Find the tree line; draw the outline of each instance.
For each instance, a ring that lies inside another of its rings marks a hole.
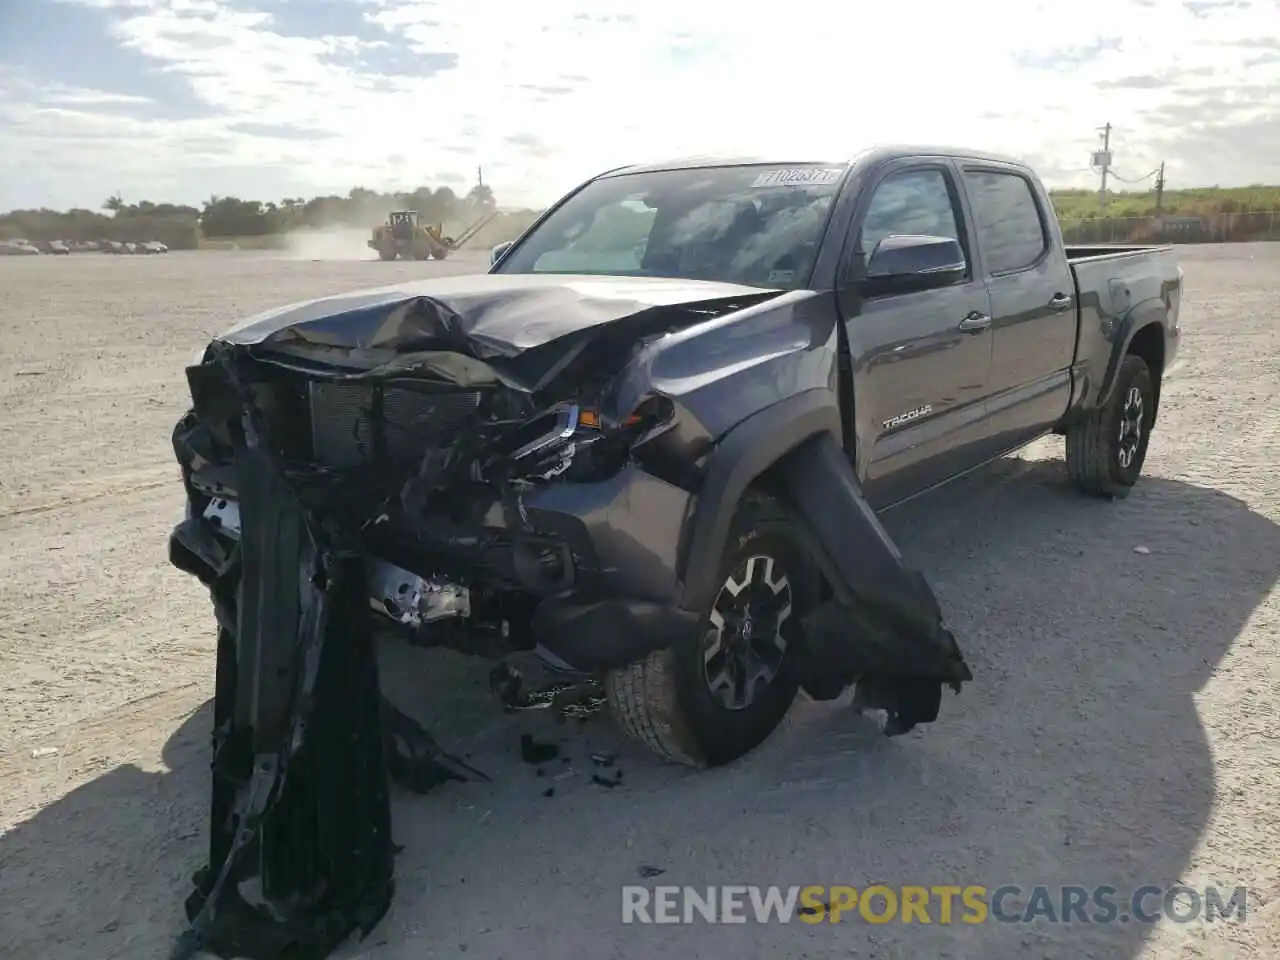
[[[161,241],[173,249],[196,249],[203,240],[269,236],[300,229],[339,227],[370,229],[393,210],[415,210],[426,223],[439,223],[457,229],[497,209],[495,194],[487,184],[478,184],[462,197],[448,187],[420,187],[408,193],[382,193],[362,187],[352,188],[345,197],[334,195],[266,202],[233,197],[212,196],[199,207],[148,201],[127,203],[119,196],[108,197],[99,211],[82,208],[60,211],[45,209],[15,210],[0,216],[0,239]]]
[[[448,187],[420,187],[408,193],[383,193],[358,186],[343,196],[332,195],[267,202],[214,196],[199,206],[141,201],[126,204],[120,196],[109,197],[98,211],[80,208],[64,211],[44,209],[15,210],[0,216],[0,239],[56,240],[160,240],[173,249],[195,249],[205,240],[272,237],[292,230],[338,226],[371,230],[390,210],[415,209],[426,223],[443,223],[447,232],[458,233],[469,222],[496,208],[496,199],[490,186],[481,183],[462,196]],[[1105,210],[1100,212],[1096,193],[1085,190],[1052,191],[1056,216],[1066,224],[1084,220],[1114,220],[1153,217],[1159,208],[1166,216],[1216,218],[1245,214],[1280,211],[1280,186],[1252,186],[1239,188],[1201,188],[1167,191],[1158,199],[1153,191],[1109,193]],[[501,215],[498,222],[475,242],[490,243],[516,235],[536,215],[534,210]]]

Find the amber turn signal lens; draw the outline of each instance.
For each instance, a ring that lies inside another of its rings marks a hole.
[[[600,415],[597,411],[588,409],[580,409],[578,417],[578,426],[585,428],[599,430],[602,426],[602,421]],[[624,427],[636,426],[644,421],[646,412],[652,413],[651,405],[642,405],[641,409],[624,419],[620,425]]]

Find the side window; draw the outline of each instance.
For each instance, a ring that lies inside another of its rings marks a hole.
[[[906,235],[927,235],[951,238],[962,242],[946,175],[940,170],[915,170],[892,175],[878,185],[870,201],[861,231],[861,249],[868,258],[879,242],[889,236]]]
[[[1028,181],[1018,174],[981,171],[970,171],[965,174],[966,187],[972,206],[979,245],[987,272],[993,274],[1024,269],[1035,263],[1047,249],[1048,243],[1037,202]]]

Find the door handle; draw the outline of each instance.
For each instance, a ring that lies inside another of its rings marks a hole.
[[[970,332],[979,332],[986,329],[991,323],[991,317],[978,311],[973,311],[960,321],[958,327],[961,331]]]
[[[1073,303],[1073,299],[1070,295],[1056,294],[1049,300],[1048,305],[1050,309],[1056,312],[1067,309]]]

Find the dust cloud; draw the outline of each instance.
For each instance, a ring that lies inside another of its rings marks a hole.
[[[371,234],[371,230],[345,226],[336,226],[292,231],[286,235],[284,257],[289,259],[310,260],[350,261],[377,259],[377,255],[367,244]]]

